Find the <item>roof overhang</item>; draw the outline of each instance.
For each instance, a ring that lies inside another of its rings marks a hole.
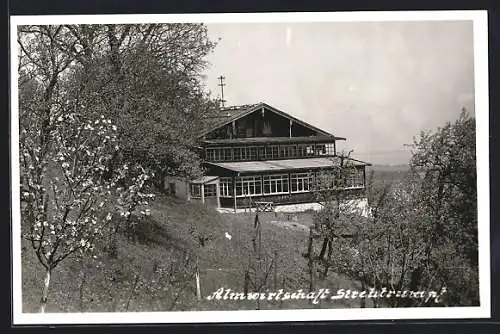
[[[216,146],[232,145],[236,144],[243,145],[251,145],[255,144],[260,145],[285,144],[298,143],[332,143],[338,140],[347,140],[343,137],[327,136],[310,136],[308,137],[257,137],[245,138],[223,139],[219,139],[203,140],[202,142],[205,144]]]
[[[217,176],[203,176],[191,181],[190,182],[190,183],[195,184],[207,184],[215,181],[220,178]]]
[[[237,173],[243,173],[276,172],[295,170],[311,170],[326,169],[332,167],[338,166],[340,159],[339,157],[324,157],[320,158],[292,159],[257,161],[224,162],[205,162],[206,164],[211,165]],[[367,166],[371,164],[354,159],[345,158],[349,160],[348,166]]]

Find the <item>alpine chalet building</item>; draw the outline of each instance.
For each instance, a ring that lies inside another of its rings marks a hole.
[[[221,210],[228,211],[257,207],[280,211],[301,211],[319,206],[315,193],[318,188],[314,186],[319,173],[333,169],[338,158],[336,141],[345,140],[296,118],[265,103],[258,104],[224,108],[217,113],[204,119],[203,129],[199,135],[199,149],[207,172],[205,176],[195,180],[185,181],[171,178],[166,180],[166,186],[173,195],[191,200],[196,200],[215,206]],[[359,202],[359,207],[364,211],[367,207],[365,184],[366,175],[365,168],[370,164],[354,159],[349,159],[349,166],[354,169],[345,185],[345,191],[349,193],[349,198]]]

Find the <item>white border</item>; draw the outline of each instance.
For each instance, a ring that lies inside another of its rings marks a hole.
[[[10,26],[10,42],[11,50],[17,50],[17,26],[28,24],[58,24],[151,23],[192,22],[215,23],[312,22],[393,21],[442,21],[473,20],[474,38],[475,97],[478,199],[478,244],[482,245],[479,250],[480,307],[422,308],[344,309],[244,311],[207,311],[119,313],[62,313],[32,314],[22,313],[20,222],[20,214],[19,169],[19,158],[17,60],[16,52],[11,52],[11,132],[12,217],[13,311],[13,324],[46,324],[179,323],[253,322],[348,320],[436,319],[469,318],[491,318],[490,301],[490,259],[489,246],[490,242],[489,183],[489,127],[487,11],[415,11],[411,12],[351,12],[289,13],[260,13],[145,15],[83,15],[39,16],[12,16]]]

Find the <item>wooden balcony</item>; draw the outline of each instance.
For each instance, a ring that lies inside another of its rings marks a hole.
[[[228,141],[209,144],[204,149],[205,152],[204,157],[205,161],[212,162],[258,161],[301,158],[322,157],[335,156],[336,152],[335,141],[321,141],[316,138],[309,138],[307,137],[302,140],[297,140],[297,138],[285,138],[286,140],[277,141],[276,139],[272,141],[273,138],[264,138],[270,141],[238,141],[234,140],[230,142]]]

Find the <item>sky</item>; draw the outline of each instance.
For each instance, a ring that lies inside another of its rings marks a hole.
[[[219,41],[216,50],[206,59],[211,63],[205,74],[205,87],[215,97],[221,96],[217,76],[225,75],[224,97],[228,105],[250,104],[264,102],[307,122],[347,140],[338,144],[340,150],[352,151],[353,157],[375,164],[407,164],[411,154],[407,146],[421,130],[433,130],[458,117],[463,106],[474,114],[473,21],[421,21],[417,22],[355,22],[233,23],[207,24],[209,38]]]

